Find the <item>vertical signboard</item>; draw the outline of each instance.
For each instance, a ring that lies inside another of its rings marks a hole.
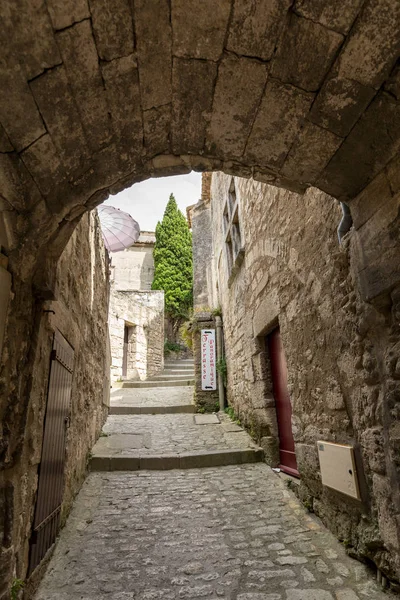
[[[216,382],[216,355],[215,332],[213,329],[207,330],[201,330],[201,360],[202,382],[202,390],[209,391],[216,390],[217,387]]]

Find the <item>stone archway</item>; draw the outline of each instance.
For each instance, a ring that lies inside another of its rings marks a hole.
[[[2,97],[0,102],[2,207],[8,232],[7,249],[12,252],[23,238],[29,245],[44,246],[65,228],[67,238],[76,218],[110,194],[148,177],[199,170],[217,169],[257,179],[300,192],[311,184],[340,199],[352,199],[397,154],[400,136],[400,113],[398,105],[398,75],[395,65],[400,47],[399,37],[400,11],[396,1],[328,3],[322,10],[313,0],[245,2],[241,0],[203,3],[161,0],[143,1],[114,0],[111,4],[102,0],[48,1],[34,7],[26,1],[24,10],[5,4],[2,9],[4,52],[1,69]],[[16,223],[21,212],[25,226]]]
[[[1,6],[3,53],[0,66],[0,243],[8,257],[13,280],[13,297],[8,317],[7,368],[2,368],[0,417],[14,413],[13,430],[6,428],[0,452],[0,465],[14,468],[23,442],[30,383],[29,360],[35,316],[40,313],[42,298],[51,297],[54,263],[83,214],[103,201],[108,196],[146,178],[198,171],[219,170],[277,185],[300,193],[311,185],[350,203],[357,228],[368,224],[359,240],[360,256],[371,264],[372,298],[392,289],[400,279],[398,269],[386,270],[378,282],[376,252],[398,253],[395,221],[400,187],[398,154],[400,146],[399,72],[396,63],[399,53],[400,6],[393,0],[331,0],[322,7],[315,0],[203,0],[112,0],[39,0],[34,4],[26,0],[16,8],[11,2]],[[382,246],[381,229],[390,242]],[[365,275],[366,266],[363,262],[359,272]]]

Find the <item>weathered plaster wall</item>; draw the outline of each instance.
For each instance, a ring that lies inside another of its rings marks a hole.
[[[115,290],[151,290],[151,286],[154,278],[154,264],[153,253],[155,241],[155,232],[141,232],[138,242],[121,252],[111,253],[111,277],[114,281]]]
[[[112,285],[110,300],[109,322],[110,332],[112,361],[111,368],[111,378],[114,382],[122,377],[124,334],[125,325],[130,327],[128,358],[128,366],[127,379],[144,379],[162,370],[163,366],[164,332],[164,291],[116,291]]]
[[[53,301],[38,300],[32,304],[32,293],[26,285],[26,306],[32,308],[25,313],[24,320],[19,316],[17,328],[13,319],[8,319],[2,361],[6,360],[14,347],[11,343],[24,327],[31,328],[31,350],[28,358],[32,367],[31,374],[23,389],[28,398],[26,403],[14,404],[15,389],[8,397],[2,393],[11,374],[3,368],[0,383],[0,408],[2,440],[1,449],[0,501],[0,599],[9,598],[9,582],[14,577],[25,579],[28,560],[29,540],[34,511],[37,482],[37,470],[41,457],[43,422],[45,412],[53,332],[57,327],[75,350],[75,360],[71,400],[71,421],[67,436],[64,500],[62,510],[62,521],[67,516],[73,498],[85,477],[88,453],[100,431],[106,415],[109,391],[104,385],[105,375],[109,368],[106,357],[107,340],[108,278],[108,266],[97,216],[88,212],[82,218],[57,264]],[[12,304],[16,286],[21,287],[22,283],[13,279]]]
[[[228,368],[228,396],[242,420],[264,447],[270,464],[277,461],[277,423],[264,335],[279,321],[287,362],[293,415],[292,422],[298,465],[301,476],[300,496],[356,554],[370,558],[392,578],[400,579],[399,527],[400,513],[399,409],[400,403],[399,338],[400,289],[393,287],[394,275],[398,269],[399,197],[376,181],[367,196],[354,205],[355,227],[340,248],[336,230],[341,214],[337,201],[312,187],[302,196],[251,180],[235,179],[239,203],[241,232],[245,250],[243,262],[229,282],[222,228],[222,212],[231,180],[230,176],[214,173],[212,188],[213,231],[215,264],[219,287],[219,301],[222,307]],[[356,447],[363,501],[359,503],[321,486],[316,444],[318,439],[351,444]],[[390,273],[390,285],[381,285],[381,294],[374,306],[363,300],[363,275],[382,283],[385,270]],[[377,197],[390,208],[391,219],[383,216]],[[364,246],[367,235],[374,243],[367,243],[370,254],[360,253],[360,237]],[[379,246],[385,250],[379,263]],[[370,201],[373,210],[365,210]]]

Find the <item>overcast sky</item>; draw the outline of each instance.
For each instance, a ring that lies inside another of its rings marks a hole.
[[[105,203],[109,205],[114,206],[130,214],[139,223],[141,231],[154,231],[158,221],[162,219],[165,208],[171,193],[173,193],[180,209],[186,217],[186,207],[193,204],[197,203],[201,195],[201,174],[192,172],[187,175],[165,177],[163,178],[152,178],[140,183],[138,183],[114,196],[110,196]]]

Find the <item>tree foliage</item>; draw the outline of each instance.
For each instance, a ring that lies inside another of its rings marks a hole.
[[[178,207],[173,194],[171,194],[164,213],[163,220],[156,225],[156,240],[154,250],[155,271],[152,290],[164,290],[165,296],[165,310],[172,318],[178,318],[186,315],[193,302],[193,286],[192,279],[193,275],[192,260],[192,236],[187,221]]]

